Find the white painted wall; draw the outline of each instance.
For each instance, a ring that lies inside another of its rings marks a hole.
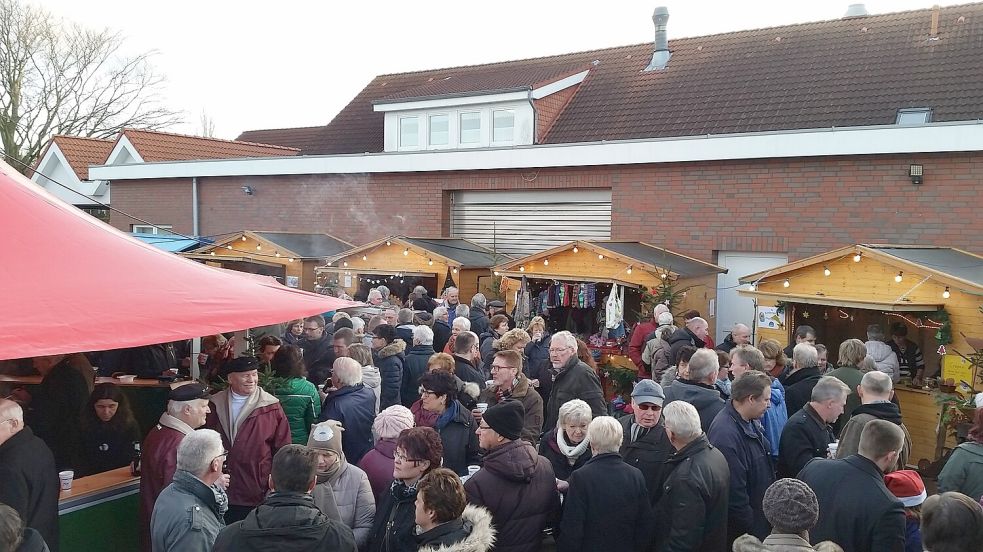
[[[397,111],[386,111],[385,116],[385,129],[384,148],[386,152],[392,152],[486,148],[490,147],[525,146],[533,144],[535,129],[535,113],[530,101],[506,101],[501,102],[441,108],[435,107]],[[514,133],[512,142],[493,142],[492,137],[492,113],[497,110],[508,110],[514,113]],[[481,120],[481,131],[479,143],[460,143],[460,114],[465,112],[479,112]],[[429,115],[446,114],[449,118],[449,138],[447,145],[429,145]],[[416,116],[419,122],[418,135],[418,147],[399,147],[399,118]]]
[[[56,197],[69,204],[87,206],[96,204],[96,201],[108,204],[110,200],[109,186],[102,182],[80,181],[76,174],[62,154],[56,144],[51,144],[38,167],[38,171],[31,175],[31,180]]]
[[[752,299],[738,295],[739,279],[744,276],[786,264],[788,259],[787,255],[779,253],[755,253],[731,251],[721,251],[718,255],[717,265],[728,268],[728,273],[718,275],[717,290],[717,318],[715,343],[720,344],[736,322],[742,323],[752,328],[752,336],[758,335],[755,325],[755,311]]]

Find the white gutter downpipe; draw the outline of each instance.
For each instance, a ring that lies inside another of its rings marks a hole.
[[[192,177],[192,217],[193,229],[192,235],[197,238],[200,235],[199,230],[199,209],[198,186],[198,177]]]

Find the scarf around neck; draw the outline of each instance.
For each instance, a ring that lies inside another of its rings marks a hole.
[[[565,440],[564,432],[562,428],[558,428],[556,441],[560,452],[564,455],[571,466],[575,464],[577,460],[587,449],[589,442],[586,436],[578,445],[569,445]]]
[[[332,484],[336,483],[347,462],[347,461],[343,452],[337,452],[337,461],[329,468],[325,471],[318,471],[316,476],[317,480],[317,484],[328,482]]]

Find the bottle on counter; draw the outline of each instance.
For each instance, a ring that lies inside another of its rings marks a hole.
[[[131,475],[136,476],[141,476],[141,462],[142,458],[141,449],[141,443],[138,441],[133,441],[133,453],[131,463]]]

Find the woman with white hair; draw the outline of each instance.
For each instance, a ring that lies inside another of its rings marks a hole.
[[[640,470],[625,463],[619,453],[623,438],[622,425],[611,416],[599,416],[591,421],[586,432],[593,456],[581,469],[571,474],[560,526],[560,536],[556,546],[558,551],[571,551],[646,550],[651,539],[651,507],[645,480]]]
[[[371,428],[376,412],[375,393],[362,383],[362,366],[353,358],[343,357],[335,360],[332,372],[332,382],[334,387],[328,394],[322,407],[320,421],[335,420],[341,423],[345,430],[342,441],[345,454],[350,462],[357,463],[373,446]]]
[[[460,333],[470,331],[471,327],[471,323],[466,314],[463,317],[459,315],[458,317],[453,320],[451,327],[451,335],[446,344],[443,350],[444,353],[453,354],[456,338]]]
[[[557,427],[547,433],[539,444],[538,453],[551,462],[557,480],[557,485],[561,492],[567,489],[567,480],[572,473],[584,465],[592,456],[589,440],[587,436],[587,429],[592,419],[592,413],[588,404],[580,399],[575,399],[565,403],[560,407]]]

